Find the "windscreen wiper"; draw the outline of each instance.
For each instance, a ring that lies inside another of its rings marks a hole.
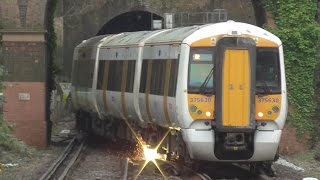
[[[271,93],[271,89],[267,84],[265,81],[261,81],[261,83],[264,85],[262,87],[263,93],[258,93],[258,96],[266,96],[270,94]]]
[[[205,94],[205,92],[207,85],[209,81],[213,75],[214,71],[214,66],[210,71],[208,75],[206,77],[203,83],[202,84],[199,89],[199,93],[201,94]]]

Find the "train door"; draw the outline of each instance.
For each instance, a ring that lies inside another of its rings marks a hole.
[[[220,40],[217,45],[217,52],[215,64],[217,68],[215,76],[216,87],[216,99],[215,103],[216,111],[216,129],[221,130],[227,130],[232,128],[243,129],[253,129],[255,124],[255,90],[254,92],[255,83],[256,50],[254,41],[248,38],[228,37]]]
[[[222,113],[223,121],[222,123],[224,127],[228,127],[232,126],[239,127],[248,127],[250,120],[250,65],[249,53],[248,49],[231,49],[227,48],[224,52],[224,57],[223,76],[222,80],[223,86],[222,85],[223,102],[223,109]]]
[[[215,105],[216,109],[215,114],[214,128],[215,132],[215,142],[214,149],[216,158],[223,160],[248,159],[253,156],[254,148],[253,144],[255,124],[255,101],[256,57],[256,50],[255,41],[249,38],[231,37],[227,37],[221,39],[217,44],[217,51],[215,61],[216,68],[215,77],[216,84],[215,89],[216,94]]]

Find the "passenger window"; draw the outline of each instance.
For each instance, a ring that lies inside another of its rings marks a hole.
[[[178,75],[178,71],[179,59],[174,59],[169,61],[171,61],[171,69],[170,78],[169,91],[168,96],[173,97],[177,96],[176,95],[177,79]]]
[[[91,75],[93,73],[94,67],[94,61],[92,60],[78,60],[76,67],[77,71],[76,69],[77,78],[76,76],[76,82],[79,88],[80,87],[87,88],[91,88],[92,86],[93,79]]]
[[[139,92],[141,93],[145,93],[146,91],[146,86],[147,76],[148,60],[143,60],[141,73],[140,82],[140,88]]]
[[[109,69],[108,80],[108,85],[107,89],[111,91],[121,91],[121,87],[122,71],[123,61],[119,61],[114,60],[110,61]]]
[[[103,87],[102,88],[103,84],[104,73],[105,63],[107,61],[99,61],[98,77],[97,82],[97,89],[101,90]]]
[[[150,91],[149,93],[155,95],[159,95],[163,96],[164,94],[166,71],[166,65],[167,61],[170,61],[171,65],[171,69],[169,69],[170,73],[169,82],[168,92],[168,96],[174,97],[176,94],[177,79],[178,73],[178,61],[179,60],[176,59],[172,60],[143,60],[141,75],[140,88],[140,93],[146,93],[146,84],[148,73],[147,75],[148,69],[148,63],[152,62],[151,69]]]
[[[159,95],[163,95],[164,93],[164,88],[165,74],[166,66],[165,66],[166,61],[164,60],[152,60],[153,62],[152,70],[151,75],[151,79],[150,94]]]
[[[136,61],[132,60],[131,59],[128,63],[127,81],[126,88],[126,92],[133,92],[134,79],[135,75],[135,65]]]

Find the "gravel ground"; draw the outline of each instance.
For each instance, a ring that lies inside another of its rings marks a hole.
[[[125,158],[130,156],[125,149],[133,149],[129,147],[123,147],[119,149],[119,144],[108,143],[103,145],[88,145],[75,167],[67,179],[72,180],[83,180],[87,179],[90,180],[107,179],[105,180],[121,179],[124,167],[123,163]],[[20,180],[29,180],[38,179],[58,156],[63,150],[63,146],[51,146],[46,150],[37,151],[36,153],[29,157],[20,158],[13,162],[18,164],[18,166],[7,168],[6,167],[0,177],[0,179],[9,180],[15,179]],[[317,175],[320,171],[320,162],[316,161],[309,163],[306,161],[299,161],[299,164],[294,164],[304,169],[304,171],[298,170],[278,164],[274,164],[274,166],[277,176],[276,178],[270,178],[277,180],[283,179],[288,180],[300,180],[306,177],[314,177],[320,179]],[[154,167],[148,166],[137,179],[144,180],[164,179],[159,172],[156,171]],[[137,174],[139,167],[130,165],[129,168],[129,174]],[[180,179],[176,177],[168,177],[168,179]],[[296,158],[292,161],[297,161],[297,156]]]
[[[128,145],[123,146],[119,144],[119,142],[116,143],[90,139],[88,144],[86,148],[77,162],[74,168],[67,178],[69,180],[95,180],[102,179],[107,180],[122,179],[126,160],[127,157],[132,156],[132,151],[130,151],[134,148]],[[156,179],[162,180],[163,178],[160,174],[156,173],[149,168],[147,168],[139,177],[138,179]],[[129,173],[138,169],[131,165],[131,162],[128,167],[129,167]]]
[[[288,161],[303,169],[303,172],[299,171],[302,176],[305,177],[312,177],[316,178],[320,180],[320,161],[316,161],[314,158],[314,156],[316,152],[313,150],[312,150],[299,154],[298,154],[291,156],[285,157]],[[287,174],[290,175],[290,173]]]
[[[17,166],[12,167],[4,168],[2,174],[0,174],[0,179],[3,180],[32,180],[39,179],[39,178],[59,155],[62,151],[64,147],[56,147],[52,146],[44,150],[33,152],[30,156],[26,157],[22,157],[16,156],[16,159],[11,162],[13,164],[17,164]]]

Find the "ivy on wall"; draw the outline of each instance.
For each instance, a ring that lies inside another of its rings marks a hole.
[[[57,74],[57,68],[55,67],[54,60],[56,56],[57,40],[57,39],[54,27],[54,16],[57,5],[57,0],[48,0],[48,4],[47,7],[48,7],[47,11],[48,16],[47,28],[48,34],[47,38],[48,58],[48,89],[50,93],[55,87],[54,79],[56,74]]]
[[[315,19],[317,12],[317,0],[306,0],[302,1],[292,0],[264,0],[267,10],[271,12],[277,25],[277,29],[270,29],[275,34],[282,40],[284,47],[286,72],[286,76],[289,102],[289,122],[298,129],[299,134],[302,135],[308,132],[313,132],[315,129],[315,123],[311,120],[316,107],[315,96],[315,87],[316,83],[315,80],[317,61],[317,52],[319,44],[320,28]]]
[[[56,66],[54,62],[55,56],[56,58],[57,39],[54,27],[54,16],[57,5],[57,0],[48,0],[47,5],[47,32],[48,30],[47,39],[48,56],[47,65],[47,97],[46,104],[47,118],[46,116],[47,121],[48,131],[47,135],[48,140],[50,139],[51,135],[51,127],[50,114],[51,94],[52,92],[55,88],[55,76],[56,76],[58,72],[58,68]]]

